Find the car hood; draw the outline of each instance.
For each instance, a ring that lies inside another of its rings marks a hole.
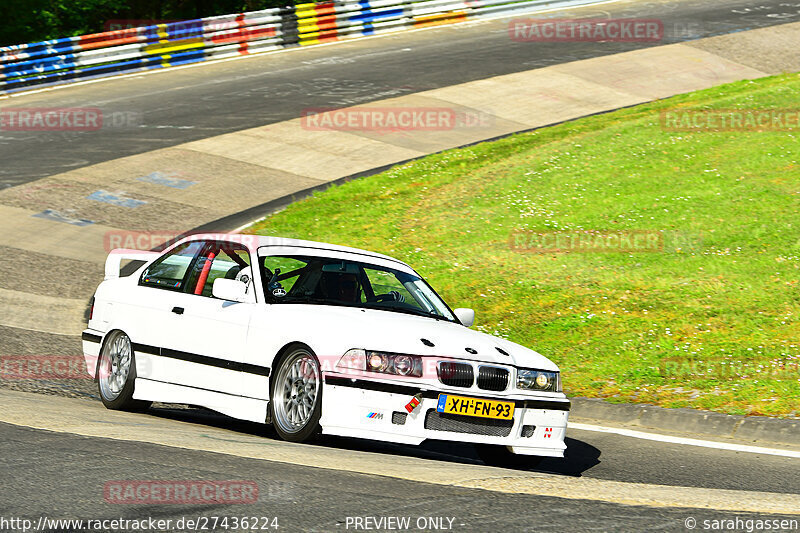
[[[467,328],[460,324],[429,318],[388,311],[321,305],[289,304],[278,304],[270,306],[275,313],[279,313],[281,325],[294,324],[298,331],[290,333],[297,338],[307,338],[311,334],[310,344],[328,355],[342,354],[352,348],[450,358],[510,365],[543,370],[557,371],[558,367],[543,355],[510,341]],[[434,345],[429,347],[422,339]]]

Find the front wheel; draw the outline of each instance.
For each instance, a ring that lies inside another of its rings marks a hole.
[[[281,360],[273,379],[271,390],[270,412],[276,432],[282,439],[293,442],[301,442],[308,441],[318,433],[322,407],[322,382],[319,362],[313,353],[305,347],[295,347]]]
[[[150,402],[137,401],[133,399],[134,385],[136,374],[135,356],[129,337],[121,331],[116,331],[111,334],[104,344],[98,361],[97,374],[98,386],[101,399],[106,408],[114,410],[139,410],[149,408]]]
[[[539,456],[516,454],[512,453],[507,447],[498,445],[475,444],[475,449],[480,459],[487,465],[508,468],[535,468],[542,461],[543,457]]]

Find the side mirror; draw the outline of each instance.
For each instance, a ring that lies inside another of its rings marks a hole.
[[[475,317],[475,313],[473,309],[465,308],[456,308],[454,312],[459,321],[466,327],[470,327],[473,325]]]
[[[212,289],[212,293],[214,297],[224,300],[238,302],[244,302],[248,301],[247,294],[247,285],[240,281],[233,279],[219,278],[214,281]]]

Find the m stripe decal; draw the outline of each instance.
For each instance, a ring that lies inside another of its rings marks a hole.
[[[233,361],[175,350],[136,343],[132,343],[133,351],[144,353],[180,360],[203,365],[231,370],[268,377],[271,369],[264,367],[252,364]]]

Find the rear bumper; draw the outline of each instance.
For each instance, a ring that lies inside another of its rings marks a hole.
[[[87,372],[92,378],[96,378],[97,363],[103,339],[104,333],[102,332],[90,329],[87,329],[82,332],[82,350],[86,364]]]
[[[442,415],[436,411],[439,391],[424,391],[421,403],[409,414],[404,407],[419,390],[409,386],[397,386],[363,380],[355,380],[334,376],[326,376],[323,394],[323,411],[321,422],[323,433],[337,435],[416,445],[428,439],[509,446],[511,451],[518,454],[557,457],[563,457],[566,447],[564,442],[570,401],[523,398],[510,398],[481,394],[484,398],[515,402],[514,420],[507,422],[468,416]],[[474,396],[470,393],[454,393],[466,396]]]

